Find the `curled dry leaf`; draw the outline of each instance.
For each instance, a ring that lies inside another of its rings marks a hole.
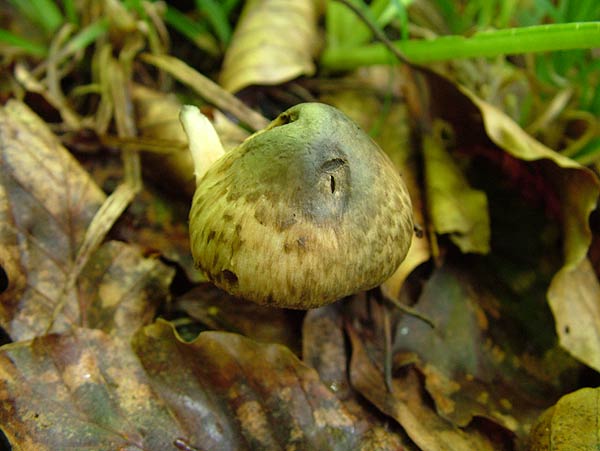
[[[360,437],[355,426],[356,419],[348,413],[336,398],[320,381],[316,372],[303,364],[285,347],[272,344],[260,344],[236,334],[217,332],[204,332],[193,343],[184,343],[176,338],[171,328],[163,321],[141,330],[134,340],[134,348],[141,360],[153,387],[180,423],[188,442],[204,449],[226,450],[241,449],[272,450],[284,448],[295,449],[324,449],[341,450],[352,449]]]
[[[423,154],[425,171],[425,179],[429,213],[435,231],[440,234],[450,234],[450,238],[460,249],[464,253],[474,253],[487,254],[490,250],[490,222],[486,194],[469,186],[468,182],[459,167],[445,148],[441,138],[435,134],[423,136]]]
[[[570,328],[558,327],[564,321],[581,321],[571,315],[576,311],[592,314],[594,324],[600,324],[600,312],[597,308],[590,310],[587,296],[583,293],[577,294],[569,289],[565,289],[565,285],[575,286],[571,282],[578,279],[587,278],[585,274],[576,274],[586,269],[583,262],[591,242],[591,233],[588,220],[591,212],[596,208],[600,192],[600,182],[593,172],[570,159],[548,148],[522,130],[515,122],[499,110],[483,101],[465,89],[462,90],[480,110],[487,134],[498,145],[515,157],[527,161],[549,161],[546,171],[548,180],[552,185],[560,200],[563,240],[564,265],[554,277],[548,291],[548,299],[557,324],[557,332],[562,346],[574,356],[595,369],[600,369],[600,341],[583,335],[573,337],[570,332]],[[569,313],[569,320],[560,316],[565,313]],[[585,289],[594,289],[588,282]],[[574,303],[579,306],[566,306]]]
[[[429,84],[440,115],[454,126],[456,138],[463,144],[473,145],[473,138],[480,139],[483,132],[499,147],[504,151],[505,155],[495,152],[493,156],[501,165],[505,156],[523,161],[533,171],[542,175],[544,192],[538,194],[543,196],[548,208],[560,218],[562,229],[563,265],[554,276],[547,294],[557,324],[561,324],[560,312],[588,311],[594,315],[594,324],[600,321],[597,311],[589,311],[585,296],[580,295],[574,296],[572,291],[564,289],[565,283],[583,277],[576,274],[585,258],[592,239],[589,223],[590,214],[597,206],[600,190],[600,181],[592,171],[547,147],[529,135],[515,122],[503,112],[481,99],[464,87],[455,88],[444,78],[428,73]],[[592,343],[586,337],[583,344],[577,339],[572,339],[566,329],[557,327],[556,331],[565,349],[588,365],[597,368],[600,345],[597,340],[583,355],[582,349]],[[573,302],[581,304],[578,308],[566,308],[565,305]]]
[[[252,84],[271,85],[288,81],[301,75],[312,75],[315,70],[313,58],[317,48],[317,9],[315,0],[253,0],[246,2],[229,47],[226,52],[220,79],[222,86],[232,93]]]
[[[577,267],[570,271],[561,271],[554,278],[548,300],[554,315],[561,346],[566,349],[575,357],[600,372],[600,302],[600,284],[588,259],[584,259]]]
[[[417,374],[413,369],[409,368],[399,377],[393,377],[391,392],[387,389],[383,373],[368,355],[363,343],[357,333],[352,327],[347,327],[352,345],[352,359],[350,369],[350,377],[354,388],[384,413],[395,419],[405,430],[408,435],[421,451],[471,451],[475,450],[486,451],[499,450],[492,441],[476,430],[465,430],[458,427],[441,417],[429,406],[426,398],[423,394],[421,384]]]
[[[475,416],[488,418],[515,434],[524,436],[542,408],[547,407],[548,391],[547,384],[536,380],[520,369],[519,356],[514,355],[508,347],[498,343],[493,334],[493,323],[501,319],[497,313],[484,310],[486,303],[493,303],[481,284],[473,281],[463,272],[446,265],[436,270],[426,284],[418,303],[419,311],[431,318],[436,325],[436,330],[411,317],[402,318],[396,325],[394,352],[399,354],[411,352],[420,357],[416,367],[425,375],[426,388],[434,401],[439,414],[453,423],[463,427],[468,425]]]
[[[527,449],[531,451],[586,451],[600,449],[600,439],[598,425],[600,414],[600,392],[598,388],[583,388],[562,397],[557,403],[542,414],[531,432]]]

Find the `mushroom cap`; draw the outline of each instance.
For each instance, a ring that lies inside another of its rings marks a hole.
[[[190,214],[190,233],[192,254],[197,265],[213,283],[234,295],[259,303],[298,309],[315,308],[380,284],[393,274],[407,254],[413,234],[412,206],[406,186],[394,165],[375,142],[351,120],[336,108],[320,103],[305,103],[294,106],[280,115],[265,129],[255,134],[216,161],[197,184]]]

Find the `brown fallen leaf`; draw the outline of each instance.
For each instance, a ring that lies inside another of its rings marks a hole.
[[[138,328],[152,322],[159,305],[169,297],[169,286],[175,271],[161,262],[157,257],[145,257],[137,247],[116,241],[111,241],[106,243],[95,253],[90,261],[83,269],[77,289],[77,296],[79,300],[81,322],[83,326],[100,329],[115,337],[120,337],[128,341]]]
[[[226,52],[220,79],[222,86],[232,93],[252,84],[271,85],[288,81],[301,75],[312,75],[315,71],[313,59],[318,43],[316,2],[312,0],[253,0],[246,2],[229,46]]]
[[[285,347],[273,344],[260,344],[236,334],[217,332],[204,332],[193,343],[185,343],[176,338],[171,327],[166,323],[161,321],[140,331],[134,340],[134,349],[146,371],[153,387],[185,430],[188,442],[205,449],[247,449],[266,450],[286,448],[293,449],[353,449],[361,437],[356,428],[356,420],[320,381],[316,372],[303,364]]]
[[[361,449],[363,443],[387,442],[381,432],[361,431],[356,428],[357,420],[320,381],[316,372],[302,363],[284,346],[269,344],[260,344],[235,334],[219,332],[204,332],[192,344],[181,341],[167,322],[160,321],[139,331],[133,339],[133,351],[125,341],[111,338],[100,330],[75,329],[64,335],[53,334],[0,348],[0,426],[15,450],[38,451],[64,449],[120,449],[154,451],[175,449],[175,441],[200,449],[224,450],[332,449],[337,450]]]
[[[23,104],[11,100],[0,111],[0,155],[2,166],[0,173],[0,228],[0,264],[9,278],[8,289],[0,294],[1,316],[2,324],[14,340],[30,338],[45,332],[51,322],[55,308],[64,296],[70,297],[62,315],[57,319],[54,330],[63,330],[78,319],[77,304],[74,294],[64,292],[79,247],[82,243],[87,227],[106,197],[77,162],[52,134],[44,123]]]
[[[419,358],[416,367],[424,374],[426,389],[433,399],[439,414],[453,423],[463,427],[471,423],[474,417],[485,417],[522,438],[526,435],[534,420],[555,396],[548,382],[536,379],[523,370],[522,356],[495,337],[497,323],[508,324],[509,320],[497,311],[499,303],[485,286],[460,269],[447,264],[435,270],[425,285],[417,306],[420,312],[431,317],[436,325],[435,330],[411,317],[402,317],[395,326],[394,352],[401,355],[408,352],[415,353]],[[520,342],[526,342],[529,338],[521,335]],[[500,336],[508,330],[504,325]]]
[[[415,370],[409,367],[402,375],[393,378],[391,392],[387,389],[382,371],[373,363],[356,331],[352,326],[347,328],[352,344],[352,359],[350,369],[350,376],[353,387],[385,414],[395,419],[405,430],[408,435],[421,451],[498,451],[506,448],[500,447],[476,429],[466,430],[458,427],[441,417],[431,408],[423,395],[420,381]]]
[[[598,388],[583,388],[562,397],[557,403],[542,414],[530,434],[527,451],[588,451],[600,449],[600,437],[598,428],[600,397]]]
[[[137,248],[121,243],[106,243],[88,259],[72,286],[68,281],[75,269],[77,256],[91,221],[106,197],[77,162],[48,130],[45,124],[21,103],[10,102],[0,112],[0,157],[3,165],[0,174],[0,244],[0,265],[6,274],[8,286],[0,295],[0,322],[13,340],[23,340],[45,334],[52,324],[51,331],[65,331],[76,325],[102,328],[122,336],[130,334],[152,317],[160,301],[164,300],[173,272],[156,258],[143,256]]]
[[[205,326],[211,329],[238,333],[260,342],[281,344],[298,353],[301,346],[300,323],[304,312],[284,309],[276,309],[260,305],[233,297],[224,291],[209,283],[204,283],[193,288],[173,301],[172,310],[182,311]]]
[[[317,370],[321,379],[342,403],[345,408],[357,418],[357,430],[365,433],[359,447],[362,450],[393,450],[400,451],[416,449],[398,428],[390,424],[384,427],[373,406],[366,403],[360,394],[352,388],[348,375],[349,361],[344,326],[345,320],[343,310],[339,304],[334,304],[312,310],[307,313],[303,326],[303,360]]]
[[[463,253],[472,253],[487,254],[490,250],[490,222],[486,192],[472,188],[469,184],[465,176],[446,148],[438,132],[434,131],[432,135],[424,135],[422,139],[425,179],[427,198],[427,205],[433,228],[439,234],[449,234],[451,239]]]

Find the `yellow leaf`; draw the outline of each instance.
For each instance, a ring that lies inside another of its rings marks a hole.
[[[253,84],[272,85],[288,81],[301,75],[312,75],[315,71],[313,56],[317,47],[317,12],[314,0],[251,0],[246,3],[229,47],[226,53],[220,79],[221,84],[226,90],[234,92]]]

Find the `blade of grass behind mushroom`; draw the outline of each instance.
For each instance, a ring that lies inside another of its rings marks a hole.
[[[259,130],[267,126],[269,121],[257,112],[249,108],[242,102],[217,84],[194,69],[182,61],[174,57],[166,55],[161,55],[141,54],[142,60],[157,67],[166,72],[195,91],[205,100],[222,110],[231,114],[250,127],[254,131]]]

